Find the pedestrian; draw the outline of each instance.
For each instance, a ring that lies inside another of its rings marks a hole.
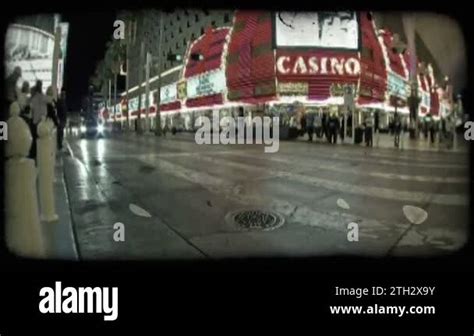
[[[299,136],[304,136],[304,134],[306,131],[306,114],[304,108],[304,106],[299,106],[298,112],[299,116],[298,115],[299,127]]]
[[[345,133],[345,118],[343,115],[340,120],[340,133],[341,141],[344,141]]]
[[[66,95],[66,91],[62,88],[60,96],[57,102],[57,111],[58,123],[57,146],[58,150],[62,150],[63,146],[64,130],[67,123],[67,114]]]
[[[379,111],[377,110],[374,114],[374,133],[378,133],[379,129],[379,123],[380,125],[379,118]]]
[[[431,118],[429,125],[430,140],[431,144],[433,144],[435,140],[436,130],[436,125],[433,119]]]
[[[47,100],[42,91],[42,81],[38,80],[33,90],[34,95],[30,98],[30,105],[32,117],[32,144],[29,157],[36,160],[36,147],[38,135],[37,130],[38,125],[44,117],[45,119],[47,115]]]
[[[315,116],[315,123],[314,121],[315,126],[315,130],[317,138],[321,138],[322,136],[322,120],[321,113],[317,113]]]
[[[446,126],[446,134],[447,144],[447,148],[451,149],[453,147],[454,139],[454,134],[455,128],[454,119],[450,114],[446,119],[445,128]]]
[[[347,124],[348,132],[347,132],[351,137],[353,136],[352,123],[352,112],[350,109],[348,112],[349,114],[347,118]]]
[[[55,99],[54,98],[52,86],[49,86],[46,92],[47,110],[47,118],[51,120],[56,128],[57,129],[59,124],[57,114],[57,103]]]
[[[395,147],[399,147],[400,137],[401,129],[402,127],[401,118],[398,112],[395,112],[393,123],[394,139],[394,143]]]
[[[323,112],[322,117],[322,134],[329,142],[329,138],[327,124],[328,120],[326,112]]]
[[[30,93],[30,89],[29,82],[25,81],[24,81],[21,89],[18,95],[18,101],[20,108],[20,114],[23,119],[29,124],[31,124],[31,110],[29,105]]]
[[[308,141],[310,141],[310,143],[313,139],[314,127],[314,123],[315,121],[314,114],[310,112],[311,113],[306,113],[306,122],[305,120],[306,126],[306,130],[308,134]]]
[[[335,114],[333,112],[330,117],[328,121],[329,137],[329,141],[332,145],[332,143],[336,144],[337,142],[337,135],[339,127],[339,121]]]
[[[372,127],[373,126],[371,114],[370,116],[370,112],[365,119],[365,138],[366,146],[369,147],[369,146],[372,147],[373,146]]]
[[[441,118],[441,129],[439,131],[439,138],[440,142],[443,142],[447,140],[446,124],[446,120],[445,118]]]
[[[17,66],[16,66],[11,74],[6,78],[5,82],[7,106],[10,106],[13,102],[18,101],[19,91],[17,87],[17,84],[19,79],[22,75],[22,71],[21,67]]]

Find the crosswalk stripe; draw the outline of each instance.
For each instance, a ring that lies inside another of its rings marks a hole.
[[[387,231],[402,230],[403,225],[399,225],[395,228],[387,226],[384,222],[335,211],[329,212],[321,212],[313,210],[305,206],[293,204],[287,201],[273,197],[267,199],[263,196],[252,192],[246,193],[238,183],[233,183],[226,179],[214,176],[207,173],[190,169],[163,159],[152,159],[143,155],[139,160],[148,164],[155,166],[163,172],[201,186],[213,193],[223,195],[227,198],[247,206],[253,206],[264,205],[292,219],[292,222],[302,225],[306,225],[347,232],[347,224],[351,222],[358,222],[361,227],[360,234],[367,237],[374,238],[373,231],[382,234]]]
[[[399,150],[382,148],[382,153],[378,152],[374,152],[372,148],[367,150],[359,147],[350,149],[346,149],[343,147],[337,147],[337,153],[341,155],[355,155],[360,156],[366,159],[367,157],[376,159],[381,158],[400,160],[406,160],[411,162],[420,163],[426,162],[427,163],[434,163],[443,164],[443,160],[439,158],[433,158],[433,155],[439,154],[438,152],[414,153],[411,155],[400,154]],[[296,142],[284,142],[285,145],[294,146],[300,152],[297,154],[307,154],[302,152],[309,147],[306,146],[314,146],[315,153],[328,154],[332,154],[335,147],[322,144],[321,145]],[[184,143],[195,144],[193,141],[170,138],[160,138],[160,141],[170,144],[175,143]],[[453,156],[457,156],[456,160],[465,158],[465,155],[457,153],[447,152],[441,152],[445,155],[448,155],[449,157],[454,158]],[[132,138],[140,142],[140,138]]]
[[[339,166],[338,165],[321,163],[321,161],[315,160],[305,164],[288,158],[285,158],[281,157],[271,156],[265,157],[265,159],[274,162],[294,165],[296,167],[301,167],[311,169],[319,169],[348,174],[353,174],[381,178],[399,180],[423,182],[442,183],[468,183],[470,179],[462,177],[443,177],[431,175],[413,175],[389,173],[373,170],[356,170]],[[262,158],[261,156],[246,152],[229,153],[232,156],[248,158]],[[213,153],[217,155],[221,153]]]
[[[467,198],[463,195],[457,194],[443,194],[439,193],[433,194],[416,191],[403,191],[394,189],[362,185],[357,185],[305,175],[297,173],[273,169],[269,167],[260,167],[247,164],[218,159],[206,156],[200,154],[193,156],[197,159],[218,165],[231,167],[245,170],[255,173],[257,172],[275,177],[279,177],[291,181],[337,191],[344,194],[346,193],[385,199],[397,201],[401,201],[420,204],[431,203],[443,205],[448,205],[463,206],[468,204]]]
[[[230,155],[239,157],[264,159],[274,162],[296,165],[310,169],[319,169],[348,174],[354,174],[388,179],[420,182],[441,183],[468,183],[469,179],[466,177],[437,176],[431,175],[413,175],[389,173],[375,170],[356,170],[339,166],[340,165],[323,163],[318,160],[313,160],[307,164],[303,164],[289,158],[284,158],[280,153],[278,156],[272,155],[266,155],[265,157],[252,151],[245,150],[233,149],[234,150],[220,151],[216,151],[211,154],[224,155]],[[156,152],[147,155],[166,157],[177,157],[186,156],[195,152],[186,152],[164,153]],[[111,154],[106,156],[111,159],[118,158],[134,158],[143,154],[127,154],[123,154],[113,155]],[[125,141],[124,146],[131,148],[135,148],[134,144]]]
[[[449,163],[442,163],[426,162],[419,160],[412,160],[407,157],[407,161],[402,161],[394,155],[392,158],[394,160],[379,159],[370,156],[360,155],[356,152],[351,152],[341,153],[338,148],[336,153],[330,153],[324,150],[320,150],[319,147],[315,147],[311,152],[303,152],[299,151],[295,154],[299,156],[303,155],[308,156],[308,154],[312,155],[315,158],[328,160],[343,161],[362,162],[368,164],[415,167],[442,169],[466,169],[469,167],[465,164]],[[193,142],[170,140],[160,141],[160,146],[168,148],[181,150],[186,147],[200,146]],[[263,153],[263,147],[261,144],[262,150],[261,156],[266,157],[277,156],[281,153],[269,154]],[[220,147],[211,145],[207,145],[209,148],[215,148],[216,153]],[[292,153],[284,154],[287,155],[291,155]],[[257,146],[255,145],[247,145],[250,146]]]

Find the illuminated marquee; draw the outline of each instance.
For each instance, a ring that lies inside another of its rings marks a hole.
[[[308,88],[308,83],[304,82],[279,82],[278,85],[278,91],[280,94],[289,95],[307,95],[309,87]]]
[[[22,70],[22,80],[29,82],[31,88],[35,85],[37,80],[41,80],[45,88],[49,87],[52,83],[53,54],[54,48],[54,35],[34,27],[18,24],[10,24],[6,33],[5,46],[4,52],[5,58],[5,72],[8,76],[18,65]],[[57,71],[61,72],[61,68]]]
[[[399,97],[405,99],[409,96],[409,86],[406,80],[405,80],[399,76],[394,73],[390,71],[388,74],[387,92],[389,96],[394,96]]]
[[[226,85],[225,72],[221,69],[206,73],[192,77],[187,79],[187,98],[195,98],[199,97],[208,96],[221,93],[226,89]]]
[[[307,57],[301,56],[293,57],[289,56],[282,56],[278,57],[276,66],[279,74],[288,75],[286,74],[297,75],[313,75],[318,74],[323,75],[358,76],[360,73],[360,63],[358,59],[353,57],[346,58],[344,57],[323,57],[319,58],[315,56]]]
[[[277,47],[307,47],[326,48],[331,49],[338,48],[350,50],[357,50],[359,46],[359,27],[357,13],[350,11],[341,11],[337,12],[321,11],[319,12],[277,12],[275,15],[275,35]]]
[[[134,97],[129,100],[129,109],[131,112],[139,110],[138,109],[138,97]]]
[[[166,104],[177,100],[177,87],[176,83],[172,83],[174,84],[167,85],[161,88],[160,93],[160,103],[162,104]]]
[[[185,99],[187,95],[187,82],[184,80],[180,82],[178,82],[177,87],[177,98],[180,100]]]

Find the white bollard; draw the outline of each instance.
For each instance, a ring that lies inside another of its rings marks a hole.
[[[53,156],[54,163],[53,166],[53,182],[56,183],[57,181],[56,176],[54,173],[54,167],[56,163],[57,147],[57,128],[53,125],[55,124],[51,122],[52,126],[52,132],[51,136],[52,138]]]
[[[53,126],[51,135],[53,142],[53,157],[56,158],[57,148],[57,128]]]
[[[32,138],[31,133],[27,124],[19,115],[20,108],[17,103],[13,103],[9,110],[11,116],[8,120],[9,139],[6,145],[6,156],[8,159],[6,163],[5,195],[6,217],[5,234],[6,244],[11,252],[24,257],[33,257],[40,258],[45,257],[45,248],[41,228],[41,224],[39,216],[36,182],[36,169],[34,160],[27,158],[32,142]]]
[[[48,222],[55,221],[58,219],[55,209],[54,190],[54,168],[55,164],[54,149],[54,140],[52,137],[52,132],[53,128],[50,121],[43,119],[38,125],[37,155],[39,190],[39,194],[41,209],[41,219]]]

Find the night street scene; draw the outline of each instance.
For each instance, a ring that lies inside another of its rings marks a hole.
[[[150,8],[141,10],[78,14],[40,14],[14,18],[5,34],[5,121],[8,126],[5,161],[6,243],[13,254],[26,257],[77,260],[209,259],[260,257],[364,256],[371,257],[448,255],[461,249],[469,240],[469,142],[465,140],[467,68],[466,43],[457,21],[435,13],[341,11],[337,12],[276,12],[260,10],[207,10],[183,7],[171,11]]]

